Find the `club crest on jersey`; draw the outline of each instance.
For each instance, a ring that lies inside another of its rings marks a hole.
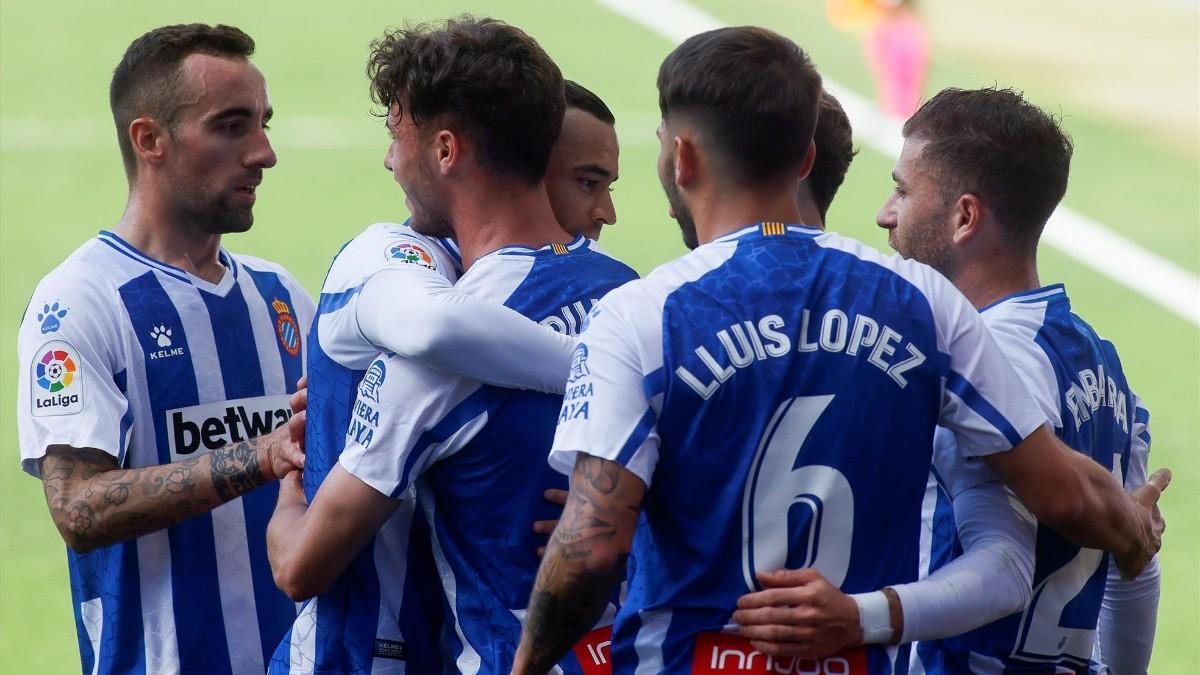
[[[152,325],[148,333],[150,337],[159,349],[148,351],[148,355],[151,360],[181,356],[185,353],[185,349],[181,346],[174,346],[172,338],[173,332],[173,328],[163,324]]]
[[[40,324],[40,333],[46,334],[58,331],[61,327],[61,320],[69,313],[67,308],[61,308],[58,299],[52,305],[44,303],[41,311],[37,313],[36,317]]]
[[[83,411],[83,376],[82,363],[75,348],[67,342],[54,341],[45,344],[38,350],[31,368],[31,379],[36,386],[32,387],[32,416],[53,416],[73,414]]]
[[[387,259],[394,261],[417,265],[430,270],[436,270],[437,266],[433,255],[423,246],[413,241],[401,241],[389,245],[387,252]]]
[[[289,355],[294,357],[299,354],[301,344],[300,329],[298,324],[291,312],[288,304],[277,298],[272,301],[272,306],[277,315],[276,326],[277,336],[281,345]]]
[[[378,389],[384,382],[386,374],[386,368],[383,360],[377,359],[368,368],[360,384],[359,393],[361,397],[371,400],[378,404],[380,401]]]
[[[569,374],[568,383],[572,383],[581,378],[590,374],[587,364],[588,354],[588,349],[586,345],[581,343],[576,348],[573,353]]]

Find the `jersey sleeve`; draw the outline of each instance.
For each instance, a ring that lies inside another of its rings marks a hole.
[[[1131,429],[1131,447],[1128,468],[1125,474],[1124,484],[1127,490],[1135,490],[1148,480],[1148,458],[1151,441],[1149,414],[1141,397],[1135,394],[1134,413],[1133,418],[1134,422]]]
[[[485,392],[476,382],[450,375],[396,355],[380,355],[367,369],[361,382],[352,411],[344,449],[338,461],[344,469],[379,492],[396,499],[409,496],[415,482],[433,463],[458,451],[482,429],[488,418]]]
[[[117,323],[120,304],[104,298],[102,288],[61,274],[53,274],[40,284],[27,308],[19,330],[18,345],[20,372],[18,379],[17,414],[22,470],[40,478],[40,461],[49,446],[56,445],[98,449],[114,457],[119,464],[123,463],[132,417],[125,391],[127,376]]]
[[[954,433],[959,454],[964,458],[981,457],[1011,449],[1047,422],[1048,418],[1031,396],[1025,384],[976,311],[948,281],[939,277],[939,282],[932,284],[931,303],[936,313],[940,340],[950,358],[939,423]]]
[[[639,282],[633,282],[601,300],[589,316],[573,356],[563,404],[549,461],[553,468],[568,475],[572,472],[579,452],[614,461],[636,475],[649,487],[657,461],[660,441],[657,426],[660,401],[648,391],[646,373],[653,372],[655,359],[647,358],[656,348],[661,362],[661,336],[654,333],[661,322],[652,320],[636,321],[632,319],[639,303],[631,288]]]
[[[365,282],[355,309],[358,327],[363,337],[378,349],[406,356],[440,369],[499,386],[562,394],[575,342],[573,338],[541,326],[512,309],[456,290],[446,278],[435,274],[394,267],[382,270]]]
[[[1032,596],[1031,584],[1034,568],[1036,524],[1032,516],[1019,505],[1013,495],[998,482],[985,482],[971,486],[953,499],[953,507],[963,554],[921,581],[893,587],[900,599],[904,615],[902,643],[945,638],[963,633],[1024,609]]]

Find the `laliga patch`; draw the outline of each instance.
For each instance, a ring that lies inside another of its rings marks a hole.
[[[437,271],[437,265],[434,257],[425,245],[412,238],[406,238],[390,243],[386,250],[386,258],[390,261],[416,265],[433,271]]]
[[[82,362],[76,349],[66,341],[50,341],[37,350],[31,368],[32,392],[31,414],[36,417],[56,416],[76,414],[84,409],[84,388]]]

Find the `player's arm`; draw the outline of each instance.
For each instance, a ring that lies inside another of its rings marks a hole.
[[[617,463],[580,453],[577,459],[563,516],[552,534],[530,598],[528,614],[512,672],[542,675],[547,672],[592,628],[603,612],[614,588],[622,578],[646,487],[640,478]]]
[[[1069,448],[1043,426],[1009,451],[985,456],[984,461],[1039,520],[1079,546],[1111,551],[1121,573],[1128,578],[1135,578],[1161,547],[1161,536],[1165,526],[1156,504],[1171,479],[1170,470],[1162,469],[1151,476],[1145,485],[1128,495],[1109,472],[1089,458]]]
[[[51,444],[39,464],[46,499],[53,521],[69,547],[81,553],[160,530],[208,511],[303,465],[303,455],[289,437],[289,430],[284,426],[262,437],[226,445],[188,460],[142,468],[120,469],[113,454],[97,449]]]
[[[1110,566],[1098,623],[1101,662],[1115,675],[1138,674],[1147,672],[1151,656],[1156,628],[1161,579],[1157,557],[1150,560],[1143,573],[1133,580],[1122,579],[1117,570]],[[1135,409],[1130,458],[1125,478],[1126,488],[1138,488],[1147,481],[1149,447],[1151,439],[1149,429],[1149,415],[1139,397]]]
[[[1019,513],[1010,502],[1010,493],[995,482],[972,486],[954,499],[954,510],[964,554],[919,582],[849,596],[830,584],[814,570],[783,570],[758,575],[764,590],[742,596],[733,617],[741,635],[751,640],[756,649],[770,655],[820,658],[857,644],[895,644],[949,637],[986,624],[1023,609],[1030,599],[1034,560],[1034,522]]]
[[[302,478],[298,472],[283,478],[276,508],[267,529],[268,555],[276,585],[294,601],[301,601],[323,593],[343,571],[398,507],[399,501],[381,493],[349,473],[340,465],[335,465],[319,489],[311,506],[306,503]]]
[[[443,276],[434,271],[406,268],[387,268],[370,277],[360,293],[355,314],[363,337],[379,349],[411,358],[440,369],[494,385],[562,394],[575,342],[574,338],[543,327],[517,312],[501,305],[460,292]]]

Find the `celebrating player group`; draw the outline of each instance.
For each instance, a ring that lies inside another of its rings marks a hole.
[[[266,131],[273,112],[252,38],[233,26],[167,25],[133,40],[114,72],[109,97],[130,192],[121,221],[84,244],[39,283],[21,324],[18,411],[22,469],[41,479],[52,518],[66,543],[82,673],[794,673],[841,675],[924,673],[1145,673],[1154,643],[1163,520],[1156,505],[1171,473],[1148,473],[1149,417],[1113,347],[1072,311],[1065,287],[1041,281],[1036,262],[1040,233],[1066,190],[1073,146],[1056,120],[1009,89],[942,90],[904,123],[904,145],[877,219],[897,257],[835,233],[824,218],[854,156],[850,121],[801,47],[765,27],[722,28],[688,38],[659,67],[658,175],[689,252],[641,278],[596,242],[617,217],[610,192],[619,170],[614,115],[597,95],[565,77],[531,35],[501,21],[465,16],[386,32],[369,47],[370,92],[390,137],[384,164],[402,189],[411,220],[370,225],[335,254],[316,303],[280,264],[226,251],[221,237],[251,228],[257,187],[277,160]]]

